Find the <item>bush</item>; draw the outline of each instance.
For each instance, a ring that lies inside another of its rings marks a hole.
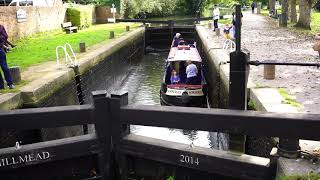
[[[67,10],[67,21],[69,21],[73,24],[71,25],[78,26],[80,29],[85,28],[91,26],[93,22],[93,16],[92,18],[93,10],[93,6],[89,5],[87,6],[78,6],[68,7]]]
[[[318,0],[315,4],[314,6],[315,10],[320,11],[320,0]]]

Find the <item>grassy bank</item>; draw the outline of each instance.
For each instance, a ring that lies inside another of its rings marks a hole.
[[[16,47],[9,53],[7,55],[7,61],[10,66],[19,66],[23,69],[28,67],[32,65],[39,64],[48,61],[55,61],[56,57],[55,50],[57,46],[62,45],[68,43],[74,48],[75,52],[79,52],[79,42],[85,42],[87,47],[103,42],[108,40],[110,31],[114,31],[116,38],[124,34],[126,30],[125,26],[130,25],[131,29],[135,28],[139,26],[139,24],[125,23],[118,23],[116,24],[111,24],[95,25],[83,30],[78,31],[78,33],[67,34],[64,32],[59,31],[36,34],[30,37],[22,39],[14,43],[18,46]]]

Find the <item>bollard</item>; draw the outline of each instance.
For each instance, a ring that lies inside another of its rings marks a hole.
[[[80,52],[83,53],[81,52],[86,52],[86,46],[84,42],[80,42],[79,45]]]
[[[115,35],[114,31],[110,31],[110,34],[109,39],[113,39],[115,36]]]
[[[208,24],[208,29],[211,30],[212,29],[212,25],[213,25],[210,21]]]
[[[10,67],[9,69],[12,79],[13,82],[16,83],[17,83],[21,81],[21,75],[19,66],[12,66],[14,67]]]
[[[220,36],[220,28],[216,28],[215,30],[216,36]]]
[[[294,159],[299,157],[300,155],[300,149],[301,149],[299,145],[299,139],[280,138],[279,138],[278,151],[279,156],[283,157],[290,158]]]
[[[130,31],[130,26],[126,26],[126,31]]]
[[[260,1],[257,6],[257,14],[261,14],[261,10],[262,4]]]
[[[274,80],[275,78],[275,65],[264,65],[264,79],[270,80]]]

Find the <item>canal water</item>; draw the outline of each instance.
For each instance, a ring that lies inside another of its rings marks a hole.
[[[129,104],[150,105],[160,105],[160,101],[159,94],[160,86],[163,78],[163,74],[165,69],[165,60],[169,52],[161,53],[150,53],[144,56],[141,61],[136,63],[132,65],[128,75],[121,86],[119,90],[123,91],[127,91],[129,94]],[[144,136],[165,140],[187,144],[192,144],[196,146],[225,150],[229,149],[228,148],[227,137],[221,133],[198,131],[194,131],[177,129],[161,128],[157,127],[135,126],[131,126],[131,133]]]

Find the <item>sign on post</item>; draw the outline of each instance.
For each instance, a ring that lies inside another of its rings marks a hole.
[[[115,15],[117,10],[116,9],[114,4],[112,4],[111,12],[113,15],[113,21],[115,24],[116,20]],[[108,20],[110,23],[109,19]]]
[[[20,8],[17,12],[17,21],[18,23],[22,22],[26,22],[27,20],[27,14],[25,10],[21,9]]]

